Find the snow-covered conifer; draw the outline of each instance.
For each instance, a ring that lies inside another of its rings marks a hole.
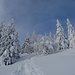
[[[2,55],[5,49],[5,32],[4,21],[2,21],[0,25],[0,57]]]
[[[5,48],[6,57],[4,58],[4,57],[5,56],[3,52],[3,58],[4,60],[3,60],[5,64],[7,64],[8,65],[13,63],[14,61],[15,63],[15,59],[19,57],[19,48],[21,48],[17,46],[19,46],[18,35],[14,27],[14,21],[12,19],[6,29],[7,30],[7,34],[5,40],[5,44],[6,50]]]
[[[56,27],[57,25],[56,37],[56,42],[57,42],[59,46],[58,45],[59,49],[59,50],[64,49],[65,46],[64,41],[65,40],[63,27],[61,25],[58,19],[57,19],[56,23],[57,21]]]
[[[35,31],[32,33],[31,42],[34,43],[37,41],[37,37]]]
[[[22,53],[26,53],[30,54],[30,53],[34,52],[33,47],[32,47],[30,39],[28,33],[27,35],[24,42],[22,46]]]
[[[67,19],[67,24],[68,30],[68,34],[69,46],[70,48],[74,48],[75,46],[75,30],[71,23],[69,19]]]
[[[50,51],[50,53],[53,53],[54,51],[54,40],[52,36],[52,33],[50,31],[49,36],[49,43],[48,48]]]

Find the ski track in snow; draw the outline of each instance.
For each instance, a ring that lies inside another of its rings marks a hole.
[[[33,62],[33,58],[29,59],[28,59],[24,62],[25,63],[19,66],[19,68],[13,73],[9,75],[44,75]]]

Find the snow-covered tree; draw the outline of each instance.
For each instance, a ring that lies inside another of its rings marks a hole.
[[[65,42],[64,44],[65,38],[64,30],[60,23],[58,19],[57,19],[56,23],[57,21],[56,27],[57,25],[56,37],[56,41],[58,44],[59,49],[58,47],[59,51],[60,50],[65,48]]]
[[[31,43],[28,33],[27,35],[24,42],[22,46],[22,52],[20,53],[26,53],[30,54],[30,53],[34,52],[34,50],[31,44]]]
[[[45,37],[41,35],[38,35],[37,46],[37,53],[40,54],[45,54],[46,52],[45,41]]]
[[[68,30],[68,34],[69,46],[70,48],[74,48],[75,46],[75,30],[71,23],[69,19],[67,19],[67,24]]]
[[[4,45],[5,41],[5,32],[4,21],[2,21],[0,25],[0,57],[2,55],[5,49],[5,43]]]
[[[65,34],[64,46],[65,49],[68,49],[69,47],[69,42],[67,36]]]
[[[8,64],[7,65],[11,64],[15,62],[15,59],[19,57],[19,49],[20,47],[18,39],[18,35],[14,27],[14,21],[12,19],[9,24],[10,25],[8,25],[6,30],[7,30],[6,38],[5,39],[5,43],[3,44],[5,44],[4,48],[5,46],[5,51],[2,56],[3,56],[3,62],[6,64],[4,65]]]
[[[48,54],[53,53],[53,41],[51,33],[50,32],[49,36],[46,35],[41,37],[40,40],[38,48],[39,46],[39,53],[44,54]]]
[[[38,48],[36,47],[38,47],[38,43],[37,42],[39,38],[38,37],[35,32],[35,30],[32,34],[31,39],[31,46],[32,46],[35,53],[37,53]]]
[[[37,37],[35,31],[32,33],[31,42],[34,43],[37,41]]]
[[[54,38],[52,37],[52,33],[50,31],[49,36],[49,43],[48,48],[50,51],[50,53],[53,53],[54,51]]]

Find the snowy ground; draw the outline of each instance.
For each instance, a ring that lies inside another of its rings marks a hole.
[[[24,62],[34,56],[35,56],[35,54],[29,55],[23,54],[20,59],[18,59],[16,63],[13,64],[8,66],[3,66],[5,65],[0,66],[0,75],[9,75],[17,70],[18,70],[19,67],[23,64],[24,64]],[[1,61],[1,60],[0,59],[0,61]]]
[[[36,64],[36,65],[40,66],[40,71],[41,69],[44,74],[45,75],[75,75],[75,50],[69,49],[70,50],[65,50],[62,52],[50,55],[46,56],[40,57],[35,58],[34,61]]]
[[[31,59],[26,60],[22,65],[20,65],[18,69],[11,74],[9,75],[43,75],[43,74],[33,62]]]
[[[71,49],[67,49],[69,50],[65,50],[61,52],[55,54],[44,56],[36,56],[35,58],[35,55],[24,55],[18,60],[19,61],[14,64],[9,66],[0,66],[0,75],[75,75],[75,50]]]

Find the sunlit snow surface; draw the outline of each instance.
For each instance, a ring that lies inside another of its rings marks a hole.
[[[73,49],[68,49],[66,50],[65,50],[61,52],[45,56],[41,56],[27,55],[22,56],[22,57],[18,60],[19,61],[14,64],[9,66],[0,66],[0,75],[75,75],[75,50]]]

